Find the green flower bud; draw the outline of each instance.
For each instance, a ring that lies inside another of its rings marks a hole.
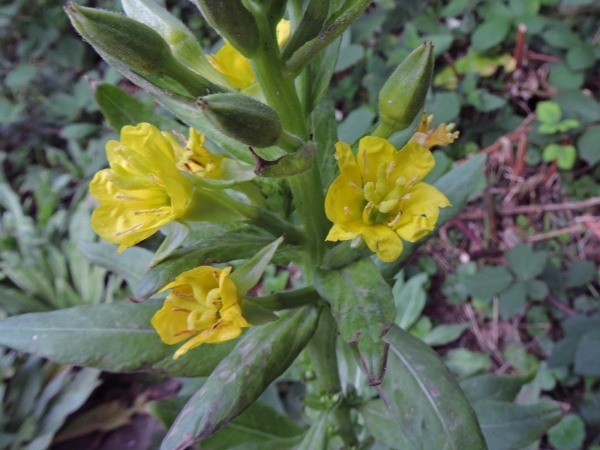
[[[212,124],[221,132],[251,147],[264,148],[276,145],[283,131],[280,119],[276,111],[263,103],[251,97],[241,94],[227,93],[229,94],[216,94],[203,97],[198,99],[198,105]]]
[[[255,160],[256,166],[255,172],[257,176],[272,178],[277,178],[286,177],[304,172],[311,167],[318,145],[314,142],[307,142],[299,149],[296,152],[281,156],[275,160],[270,161],[262,158],[251,149],[252,154]]]
[[[395,132],[400,131],[409,127],[417,115],[421,113],[424,106],[426,95],[430,85],[434,66],[433,45],[429,42],[423,44],[412,52],[397,68],[386,82],[379,94],[379,103],[380,123],[374,135],[386,138],[390,136]]]
[[[192,0],[196,5],[208,23],[220,33],[225,39],[229,41],[234,48],[247,58],[251,58],[259,48],[260,33],[255,19],[251,12],[242,4],[241,0]]]
[[[79,6],[70,2],[65,9],[73,25],[85,40],[89,42],[102,57],[118,69],[124,72],[130,71],[140,76],[162,89],[189,97],[195,97],[209,93],[220,92],[224,90],[188,69],[174,58],[169,46],[158,33],[149,27],[125,16],[117,13]]]
[[[282,54],[282,60],[285,61],[291,57],[295,51],[307,42],[318,36],[322,29],[328,16],[331,0],[310,0],[296,29],[284,47]]]
[[[224,86],[230,87],[228,82],[207,60],[197,39],[187,27],[178,19],[152,0],[121,0],[122,7],[127,16],[152,28],[169,44],[173,56],[182,64],[206,78]]]

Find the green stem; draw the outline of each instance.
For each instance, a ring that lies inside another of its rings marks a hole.
[[[256,16],[261,35],[260,51],[252,60],[253,68],[268,104],[276,110],[280,116],[284,129],[288,132],[307,142],[309,136],[304,111],[297,94],[293,78],[285,75],[279,56],[279,51],[275,35],[275,31],[270,25],[266,16]],[[329,225],[325,215],[324,206],[324,195],[318,168],[314,163],[310,169],[300,174],[288,178],[293,196],[299,223],[310,238],[306,244],[309,256],[305,273],[306,279],[311,282],[313,269],[320,265],[324,252],[324,242]]]
[[[273,213],[267,210],[250,205],[239,203],[238,209],[243,215],[247,217],[246,223],[256,226],[265,230],[278,237],[284,235],[285,241],[291,244],[298,245],[303,244],[306,240],[304,233],[297,227]]]
[[[330,395],[341,393],[341,385],[339,376],[336,349],[336,334],[337,326],[335,321],[329,310],[325,308],[321,315],[318,327],[308,345],[306,350],[314,367],[321,390]],[[350,409],[346,402],[344,400],[332,413],[330,417],[345,445],[344,448],[356,447],[358,443],[357,437],[354,431],[352,421],[350,415]]]
[[[319,296],[315,289],[311,286],[286,292],[281,292],[266,296],[249,298],[249,300],[272,311],[276,311],[294,308],[314,303],[319,300]]]

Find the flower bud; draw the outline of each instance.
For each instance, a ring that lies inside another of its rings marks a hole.
[[[380,123],[375,135],[386,138],[395,132],[406,129],[421,112],[424,106],[426,95],[430,85],[434,66],[433,45],[429,42],[423,44],[411,53],[397,68],[386,82],[379,94],[379,101]]]
[[[212,124],[221,132],[251,147],[264,148],[275,145],[280,138],[283,131],[280,119],[276,111],[270,107],[248,96],[241,94],[228,93],[210,95],[198,99],[198,105]]]
[[[262,177],[277,178],[286,177],[304,172],[309,169],[312,164],[317,148],[317,144],[313,142],[307,142],[299,149],[296,152],[284,155],[272,161],[265,160],[258,155],[251,149],[256,165],[255,174]]]
[[[259,41],[260,35],[257,23],[251,12],[243,5],[241,0],[192,0],[196,5],[208,23],[214,28],[244,56],[248,58],[253,56],[259,48]]]
[[[122,7],[127,16],[150,27],[158,33],[168,44],[174,57],[182,64],[206,78],[214,81],[221,85],[229,86],[227,81],[207,60],[197,39],[187,27],[178,19],[152,0],[121,0]]]
[[[162,89],[189,97],[195,97],[209,93],[220,92],[224,90],[188,69],[174,58],[169,46],[158,33],[149,27],[125,16],[117,13],[79,6],[73,3],[68,4],[66,11],[73,25],[85,40],[89,42],[100,55],[119,70],[133,72]]]

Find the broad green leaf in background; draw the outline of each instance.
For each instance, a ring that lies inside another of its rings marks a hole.
[[[590,165],[596,165],[600,160],[600,126],[595,126],[584,131],[578,139],[577,142],[577,149],[580,157]]]
[[[485,372],[492,367],[492,362],[488,354],[474,352],[461,348],[450,350],[444,357],[444,361],[449,370],[461,377],[468,377]]]
[[[431,346],[440,346],[449,344],[459,338],[465,330],[469,328],[470,324],[468,323],[463,323],[459,324],[445,324],[439,325],[430,330],[422,339],[427,344]]]
[[[320,413],[318,418],[311,426],[302,440],[296,449],[297,450],[328,450],[328,426],[329,428],[328,418],[331,410],[325,410]]]
[[[586,436],[585,428],[585,424],[581,418],[575,414],[568,414],[562,418],[562,420],[548,431],[548,440],[555,450],[579,450],[582,446]]]
[[[574,370],[577,374],[589,376],[600,376],[600,329],[592,329],[583,335],[579,341],[578,341],[574,357]]]
[[[471,46],[474,50],[481,51],[487,50],[504,41],[510,30],[510,21],[503,17],[495,17],[487,20],[476,28],[471,37]]]
[[[214,263],[219,263],[242,259],[247,259],[252,257],[265,246],[273,242],[273,236],[257,233],[253,233],[245,229],[236,229],[217,236],[212,236],[201,240],[192,246],[177,250],[168,257],[152,268],[145,274],[136,289],[136,299],[144,301],[169,283],[182,273],[199,266]]]
[[[583,93],[583,91],[577,90],[565,90],[560,92],[554,97],[554,101],[559,104],[563,113],[563,117],[570,119],[577,119],[583,126],[600,120],[600,105],[594,98]]]
[[[150,267],[154,266],[161,261],[166,258],[178,248],[188,236],[190,232],[190,228],[187,223],[175,221],[166,226],[166,234],[164,239],[160,246],[155,253],[149,265]]]
[[[426,302],[426,293],[423,285],[428,281],[428,273],[420,273],[410,278],[408,281],[404,282],[399,278],[393,287],[392,292],[396,309],[396,316],[395,323],[404,330],[408,330],[417,320],[421,314]]]
[[[96,89],[94,94],[103,114],[115,132],[120,133],[122,127],[128,125],[135,126],[142,122],[146,122],[155,126],[161,130],[170,132],[175,130],[187,136],[187,129],[175,121],[167,118],[155,112],[151,107],[117,87],[106,83],[101,83]]]
[[[544,161],[549,162],[556,161],[557,165],[560,169],[567,170],[572,169],[576,159],[577,153],[576,148],[572,145],[562,145],[553,143],[548,145],[544,148],[543,155]]]
[[[363,365],[369,378],[370,384],[375,385],[380,383],[385,371],[386,346],[381,339],[393,323],[395,315],[395,309],[391,290],[370,258],[365,258],[338,270],[316,269],[315,287],[321,297],[330,303],[332,313],[338,324],[342,338],[347,342],[355,344],[358,348]]]
[[[474,403],[473,405],[489,450],[520,450],[539,439],[545,432],[561,419],[561,410],[558,402],[546,401],[531,405],[521,405],[493,400],[482,400]]]
[[[506,375],[484,374],[464,379],[460,381],[460,385],[468,400],[473,403],[482,400],[494,400],[512,402],[517,396],[523,385],[532,381],[535,377],[535,370],[523,375],[516,375],[512,376]]]
[[[568,288],[581,287],[592,281],[596,272],[596,265],[591,261],[577,261],[569,265],[566,277],[565,286]]]
[[[506,268],[501,266],[483,266],[472,278],[467,281],[467,287],[471,295],[476,298],[486,301],[490,299],[493,295],[498,294],[508,287],[514,279]]]
[[[415,448],[447,450],[485,450],[486,446],[474,412],[455,379],[434,351],[421,341],[394,325],[383,338],[390,346],[387,373],[382,383],[378,388],[381,397],[390,412],[393,421]]]
[[[321,176],[323,187],[327,188],[333,181],[337,165],[334,155],[335,151],[334,146],[338,140],[337,127],[337,122],[335,121],[334,106],[332,99],[327,95],[315,108],[309,117],[309,126],[314,139],[319,145],[317,153],[315,157],[315,162],[319,168]]]
[[[174,376],[207,376],[234,346],[236,341],[231,341],[217,345],[202,345],[176,360],[171,359],[177,347],[163,344],[150,322],[151,317],[162,305],[162,300],[156,299],[139,305],[124,301],[105,304],[79,306],[52,312],[27,314],[16,316],[0,321],[0,344],[26,352],[42,355],[57,363],[87,366],[114,372],[131,372],[135,371],[152,372]]]
[[[524,282],[515,282],[500,294],[498,302],[499,312],[502,318],[506,320],[515,316],[522,311],[525,306],[527,297],[527,284]]]
[[[253,327],[245,333],[231,353],[220,363],[199,391],[188,402],[169,431],[161,446],[161,450],[183,450],[194,443],[208,438],[239,415],[254,402],[267,387],[272,382],[288,368],[308,342],[317,327],[320,309],[310,306],[281,315],[279,320],[260,327]]]
[[[521,280],[529,280],[540,275],[543,271],[546,264],[547,257],[547,253],[542,251],[532,251],[525,243],[517,243],[510,251],[505,254],[505,256],[513,273]]]
[[[550,124],[558,123],[562,117],[562,112],[559,105],[557,103],[550,101],[540,101],[536,106],[536,114],[539,121],[546,123],[552,123]]]
[[[351,145],[358,139],[366,133],[371,126],[375,116],[375,114],[370,107],[365,106],[351,112],[338,127],[338,132],[339,140],[347,143]]]
[[[582,43],[572,47],[568,51],[566,57],[566,62],[570,68],[572,70],[576,72],[593,67],[596,62],[596,58],[593,45]]]
[[[561,90],[578,89],[583,85],[585,78],[585,72],[574,72],[565,64],[559,64],[553,66],[550,71],[548,80],[552,85]]]
[[[304,431],[286,417],[278,413],[274,409],[260,401],[256,401],[243,413],[218,432],[202,442],[201,450],[218,450],[240,448],[251,448],[258,449],[263,448],[271,450],[289,450],[295,447],[301,438]]]

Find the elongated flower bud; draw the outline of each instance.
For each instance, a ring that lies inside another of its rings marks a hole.
[[[192,0],[196,5],[208,23],[214,28],[244,56],[249,59],[255,54],[259,46],[260,33],[255,19],[251,12],[242,4],[241,0]]]
[[[379,127],[375,134],[381,137],[388,137],[395,132],[406,129],[422,111],[430,84],[434,66],[433,45],[429,42],[423,44],[415,50],[400,64],[387,81],[379,93],[379,101],[380,123]]]
[[[227,93],[229,94],[216,94],[203,97],[198,99],[198,105],[212,124],[223,133],[251,147],[264,148],[274,145],[278,142],[283,131],[280,119],[276,111],[270,107],[248,96],[241,94]]]
[[[197,39],[187,27],[178,19],[152,0],[121,0],[122,7],[127,16],[152,28],[169,44],[173,56],[182,64],[206,78],[224,86],[228,86],[228,82],[207,60]]]
[[[224,90],[188,69],[174,58],[169,46],[159,34],[147,26],[121,14],[85,7],[70,3],[66,9],[68,15],[73,25],[85,40],[89,42],[100,55],[111,63],[117,64],[116,69],[123,69],[131,71],[163,89],[189,97],[195,97],[209,93],[221,92]]]

